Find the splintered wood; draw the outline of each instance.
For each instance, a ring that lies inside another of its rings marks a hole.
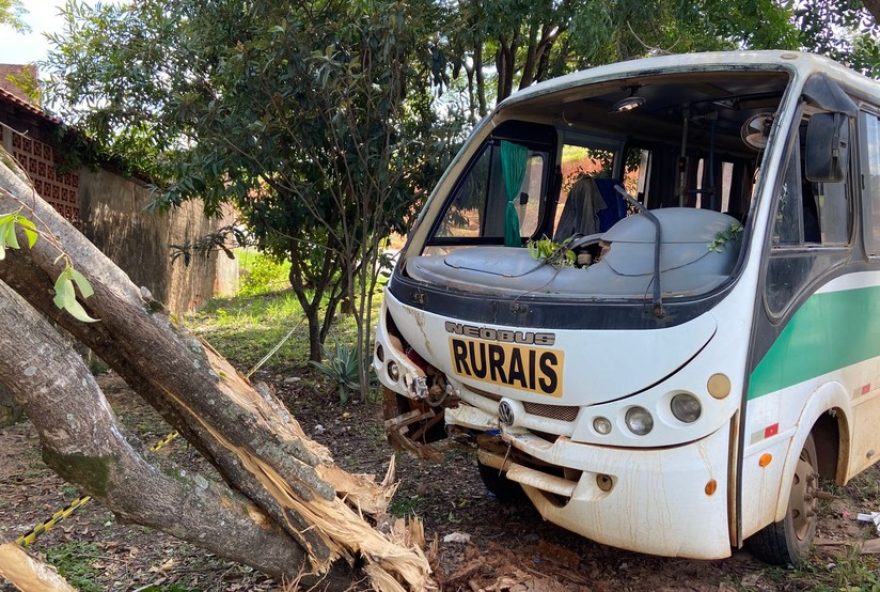
[[[429,590],[435,587],[430,577],[431,569],[423,550],[424,534],[421,522],[414,518],[408,525],[403,521],[396,521],[388,534],[379,531],[364,517],[365,512],[376,520],[383,518],[396,489],[393,458],[383,483],[376,483],[372,476],[348,473],[334,464],[328,450],[308,437],[294,417],[267,392],[254,388],[221,356],[207,345],[211,367],[221,376],[225,376],[223,387],[237,404],[250,410],[253,416],[265,422],[272,433],[304,447],[318,462],[315,471],[321,481],[333,487],[336,495],[322,496],[319,488],[309,494],[294,490],[289,478],[285,478],[272,466],[247,450],[236,446],[196,414],[192,414],[223,446],[237,455],[243,466],[271,495],[283,507],[309,525],[310,536],[300,531],[297,539],[309,552],[313,570],[319,574],[325,573],[335,560],[343,559],[351,563],[357,555],[366,561],[365,570],[374,588],[381,592],[400,592]],[[320,553],[314,543],[316,537],[328,554]],[[296,525],[288,521],[287,530],[296,533]],[[309,484],[309,478],[299,474],[300,481]],[[311,467],[303,465],[302,469],[306,475]],[[185,402],[177,399],[179,405],[186,407]],[[251,392],[257,396],[247,397]]]
[[[35,559],[29,555],[17,544],[10,542],[0,546],[0,577],[6,579],[23,592],[77,592],[53,568]]]

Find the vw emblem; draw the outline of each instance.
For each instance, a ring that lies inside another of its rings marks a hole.
[[[514,413],[512,405],[507,401],[502,401],[499,405],[498,409],[499,421],[503,424],[509,426],[513,425],[514,421]]]

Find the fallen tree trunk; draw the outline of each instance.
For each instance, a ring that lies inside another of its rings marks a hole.
[[[76,592],[54,569],[30,556],[20,547],[14,543],[0,544],[0,578],[5,578],[17,588],[23,592]]]
[[[39,240],[31,249],[13,253],[0,264],[0,277],[43,313],[60,321],[75,337],[91,347],[217,467],[226,481],[262,508],[274,522],[306,550],[312,571],[324,574],[337,559],[345,559],[350,566],[361,559],[376,588],[391,590],[421,590],[430,585],[428,564],[420,548],[396,536],[381,533],[363,516],[382,515],[393,492],[391,484],[379,485],[364,476],[348,474],[335,465],[327,449],[308,438],[288,410],[269,391],[256,389],[213,349],[173,322],[147,292],[132,284],[128,277],[45,202],[22,179],[5,166],[0,166],[0,214],[24,208],[46,240]],[[90,314],[101,321],[94,324],[79,323],[60,313],[51,301],[51,287],[63,268],[57,257],[63,251],[71,264],[87,278],[96,293],[83,303]],[[289,573],[296,573],[302,566],[292,566]]]
[[[155,528],[271,574],[282,575],[293,565],[303,565],[305,558],[303,551],[255,505],[227,487],[180,471],[164,472],[144,459],[129,443],[95,380],[81,358],[48,322],[4,283],[0,282],[0,374],[18,403],[25,408],[39,435],[44,462],[64,479],[80,486],[86,493],[100,500],[121,519]]]

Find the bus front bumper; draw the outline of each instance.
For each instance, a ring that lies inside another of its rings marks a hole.
[[[574,442],[562,435],[552,442],[527,432],[503,431],[502,438],[514,448],[537,461],[529,467],[513,463],[498,454],[481,449],[479,462],[506,471],[508,479],[520,483],[542,516],[547,520],[597,542],[633,551],[664,556],[700,559],[717,559],[731,556],[728,520],[728,430],[723,428],[703,439],[680,446],[656,449],[630,449],[602,447]],[[535,468],[543,463],[564,468],[565,477],[549,474]]]

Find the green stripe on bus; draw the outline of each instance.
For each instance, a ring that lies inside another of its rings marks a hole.
[[[754,399],[824,374],[880,355],[880,286],[814,294],[797,310],[779,336],[751,374],[747,399]]]

